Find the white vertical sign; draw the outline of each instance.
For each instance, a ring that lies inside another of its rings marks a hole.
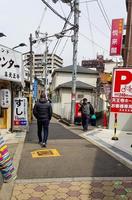
[[[14,98],[14,125],[17,126],[26,126],[28,122],[27,106],[27,99],[25,98],[21,98],[22,97],[18,98]]]
[[[0,92],[0,106],[3,108],[8,108],[10,106],[11,100],[11,94],[9,89],[1,89]]]

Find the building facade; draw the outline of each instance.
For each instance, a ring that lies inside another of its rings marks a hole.
[[[58,56],[55,54],[47,54],[47,64],[46,66],[45,59],[45,54],[37,54],[33,53],[33,76],[38,78],[39,79],[44,81],[46,76],[46,70],[47,72],[47,85],[49,86],[52,81],[52,76],[51,76],[54,70],[55,69],[62,68],[63,64],[63,59]],[[30,68],[30,54],[25,54],[23,59],[25,63],[25,65],[29,70]],[[29,71],[29,77],[30,75],[30,69]]]
[[[54,70],[53,74],[52,75],[52,100],[53,112],[63,118],[70,120],[71,108],[72,79],[72,70],[73,66],[71,65],[72,66],[62,67],[64,68]],[[84,68],[80,66],[77,66],[77,72],[76,91],[76,103],[79,103],[84,97],[88,99],[92,104],[97,112],[99,112],[103,110],[103,104],[102,99],[98,98],[98,106],[97,103],[96,89],[97,79],[99,75],[97,71],[89,69]]]

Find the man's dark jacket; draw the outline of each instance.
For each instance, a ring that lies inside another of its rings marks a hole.
[[[51,105],[46,99],[42,98],[43,99],[39,99],[39,100],[35,105],[33,111],[34,116],[35,116],[38,121],[44,121],[49,120],[47,121],[51,120],[52,114],[52,107]]]

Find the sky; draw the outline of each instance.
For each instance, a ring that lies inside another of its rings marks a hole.
[[[0,0],[0,32],[3,32],[7,37],[0,38],[0,43],[11,48],[21,43],[27,44],[27,47],[23,47],[16,49],[23,53],[29,51],[29,36],[31,32],[35,40],[35,31],[38,30],[42,33],[44,33],[39,36],[43,37],[47,31],[48,35],[53,35],[60,32],[64,24],[63,20],[59,18],[47,8],[45,8],[45,4],[40,0]],[[110,30],[107,25],[96,1],[93,1],[85,3],[86,0],[79,0],[80,4],[79,9],[80,9],[79,28],[78,56],[78,64],[81,64],[82,59],[92,59],[96,58],[97,54],[104,55],[104,58],[113,58],[109,56],[110,42]],[[111,24],[112,19],[119,18],[124,18],[124,22],[126,23],[126,11],[125,0],[97,0],[100,2],[101,1],[105,9],[105,11]],[[64,37],[61,41],[59,46],[55,51],[55,53],[63,58],[64,62],[64,66],[71,65],[72,63],[73,50],[72,46],[71,37]],[[63,16],[68,16],[70,9],[68,5],[61,2],[60,0],[55,4],[50,0],[46,1]],[[37,53],[44,53],[45,43],[39,42],[33,46],[33,51]],[[54,36],[48,43],[49,49],[49,53],[52,53],[54,47],[57,40]],[[71,22],[74,21],[72,17]],[[94,41],[94,43],[90,41]],[[66,34],[69,35],[69,33]]]

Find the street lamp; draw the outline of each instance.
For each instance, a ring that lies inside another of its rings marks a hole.
[[[6,35],[1,32],[0,33],[0,37],[6,37]]]
[[[12,48],[13,50],[19,47],[21,47],[28,46],[24,43],[20,43],[20,44]]]

